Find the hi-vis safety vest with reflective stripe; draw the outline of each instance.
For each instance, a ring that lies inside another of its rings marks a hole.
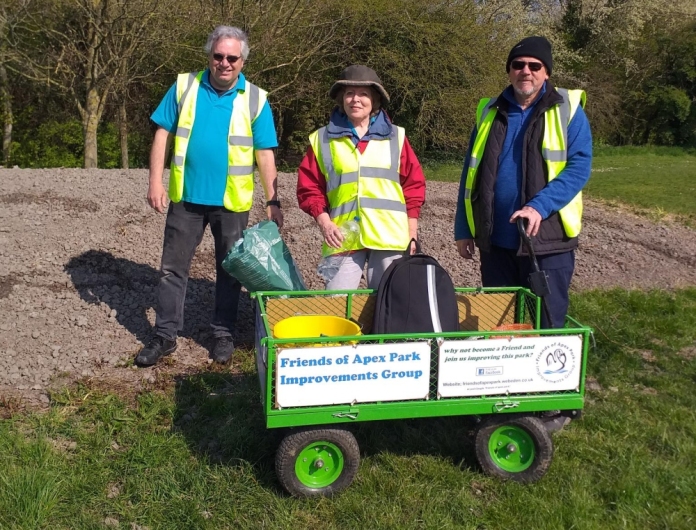
[[[542,141],[542,156],[546,164],[548,182],[552,180],[565,168],[567,161],[568,135],[568,125],[580,105],[585,106],[586,96],[584,90],[571,90],[556,88],[557,92],[563,97],[563,102],[550,107],[544,114],[544,135]],[[497,110],[496,104],[497,98],[483,98],[477,107],[477,133],[471,152],[465,187],[465,209],[468,226],[474,238],[476,233],[471,198],[475,186],[478,166],[483,156],[486,144]],[[559,213],[566,237],[575,238],[580,232],[583,207],[582,202],[582,192],[579,192]]]
[[[339,226],[347,220],[359,217],[360,239],[349,250],[358,250],[363,248],[404,251],[410,240],[406,205],[400,182],[399,168],[405,133],[403,128],[392,125],[392,132],[389,138],[384,140],[371,139],[362,155],[349,137],[329,138],[326,126],[312,133],[309,140],[322,173],[326,177],[331,220]],[[335,249],[323,243],[322,256],[344,251],[347,249]]]
[[[244,90],[238,92],[233,102],[228,138],[228,166],[226,187],[223,198],[224,207],[229,210],[239,212],[251,210],[254,182],[253,176],[254,166],[254,150],[251,124],[259,115],[266,101],[266,92],[246,80]],[[169,196],[174,203],[182,200],[184,186],[184,170],[189,140],[195,117],[198,89],[204,72],[178,74],[176,86],[176,95],[179,114],[170,173]]]

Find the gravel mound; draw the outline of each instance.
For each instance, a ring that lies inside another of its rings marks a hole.
[[[187,295],[184,327],[176,354],[153,369],[136,369],[127,365],[148,338],[153,319],[164,219],[146,204],[147,170],[1,169],[0,218],[0,399],[18,396],[30,403],[48,403],[48,390],[80,377],[139,390],[156,384],[159,374],[182,374],[206,367],[212,339],[207,326],[213,301],[214,269],[212,237],[207,233],[194,258]],[[657,224],[623,211],[588,201],[573,287],[577,290],[618,286],[624,288],[673,288],[696,284],[696,231],[670,223]],[[452,238],[452,228],[458,184],[429,182],[420,224],[420,237],[425,251],[438,259],[459,286],[479,286],[478,263],[459,258]],[[294,174],[280,174],[280,192],[285,214],[283,235],[311,290],[324,287],[315,271],[320,255],[320,233],[314,222],[296,206]],[[250,347],[253,342],[253,323],[248,296],[243,296],[236,342]],[[259,184],[250,223],[264,218]]]

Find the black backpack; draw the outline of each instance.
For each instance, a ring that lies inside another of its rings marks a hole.
[[[416,240],[416,252],[413,256],[405,252],[404,256],[394,261],[387,269],[381,279],[377,292],[372,333],[411,333],[434,332],[459,332],[458,308],[453,283],[449,275],[435,258],[422,253],[420,245]]]

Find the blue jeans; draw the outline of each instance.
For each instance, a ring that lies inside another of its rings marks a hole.
[[[551,321],[550,325],[543,309],[542,311],[542,328],[560,328],[564,326],[569,303],[568,294],[570,283],[574,270],[575,260],[574,251],[566,251],[561,253],[537,256],[539,268],[547,273],[550,290],[550,294],[543,298],[549,311]],[[517,250],[493,246],[490,252],[481,252],[481,268],[482,286],[487,287],[523,287],[530,288],[529,276],[533,269],[530,256],[517,256]]]
[[[199,205],[183,202],[176,203],[170,202],[165,228],[155,327],[155,333],[169,340],[175,340],[179,331],[183,329],[184,302],[191,263],[196,250],[202,239],[205,229],[209,224],[214,239],[216,268],[215,305],[211,325],[214,337],[232,336],[236,323],[241,284],[221,267],[222,262],[236,241],[241,238],[248,221],[249,212],[232,212],[222,207]]]

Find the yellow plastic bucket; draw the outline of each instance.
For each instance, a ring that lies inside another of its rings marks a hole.
[[[354,322],[344,318],[328,315],[300,315],[283,319],[275,324],[273,331],[273,335],[275,339],[298,338],[307,338],[361,335],[360,326]]]

